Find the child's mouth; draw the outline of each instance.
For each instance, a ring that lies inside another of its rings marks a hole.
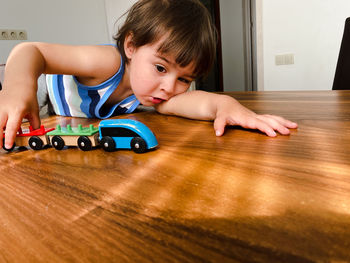
[[[155,97],[152,97],[151,100],[153,104],[158,104],[164,101],[163,99]]]

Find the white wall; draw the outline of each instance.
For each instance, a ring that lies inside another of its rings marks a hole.
[[[72,44],[94,44],[109,43],[108,28],[107,30],[105,5],[104,0],[32,0],[28,1],[20,0],[0,0],[0,29],[27,29],[28,41],[39,41]],[[0,63],[4,63],[6,60],[10,51],[19,41],[11,40],[0,40]]]
[[[263,90],[330,90],[332,87],[335,70],[342,37],[345,19],[350,16],[350,0],[345,0],[265,0],[261,1],[262,8],[263,62]],[[275,55],[290,53],[295,54],[295,64],[291,65],[275,66]],[[260,84],[259,91],[262,88]]]
[[[138,0],[105,0],[105,1],[107,20],[108,29],[110,42],[112,43],[114,42],[113,37],[118,30],[118,27],[124,22],[125,18],[125,16],[121,16]]]
[[[260,8],[257,28],[260,28],[258,40],[259,72],[258,79],[258,90],[290,90],[331,89],[346,17],[350,16],[350,0],[256,0]],[[112,35],[118,30],[115,21],[137,0],[33,0],[29,1],[17,0],[0,0],[0,28],[11,29],[26,29],[28,34],[28,41],[41,41],[72,44],[99,44],[112,42]],[[244,78],[243,67],[240,68],[237,57],[229,52],[240,48],[241,42],[234,44],[231,35],[223,35],[224,85],[226,90],[234,89],[241,84],[230,85],[226,83],[239,83]],[[236,24],[242,19],[238,16],[232,17],[232,10],[237,10],[241,7],[234,7],[232,0],[220,0],[221,8],[221,13],[224,17],[223,30],[237,32],[226,18],[230,15],[233,20],[231,24]],[[0,63],[5,63],[10,50],[20,41],[0,40]],[[275,66],[275,54],[295,53],[295,65]],[[118,22],[118,25],[122,23],[123,19]]]

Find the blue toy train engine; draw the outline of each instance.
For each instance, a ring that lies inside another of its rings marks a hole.
[[[148,150],[155,148],[158,144],[156,137],[153,133],[147,126],[140,122],[135,120],[127,119],[111,119],[107,120],[102,120],[99,125],[99,138],[101,147],[106,151],[110,152],[116,149],[131,149],[137,153],[142,153]]]

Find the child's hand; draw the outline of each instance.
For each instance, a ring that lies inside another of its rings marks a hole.
[[[299,126],[295,123],[278,116],[272,115],[259,115],[251,111],[240,104],[237,101],[230,97],[224,96],[220,102],[217,107],[216,117],[214,121],[214,128],[217,136],[223,135],[225,126],[228,125],[238,125],[248,129],[257,129],[271,137],[276,137],[276,131],[283,135],[287,135],[290,133],[289,128],[296,128]]]
[[[217,136],[222,136],[226,125],[238,125],[248,129],[257,129],[271,137],[277,136],[275,131],[287,136],[290,133],[289,128],[297,128],[297,124],[278,116],[270,115],[259,115],[246,108],[233,98],[229,96],[206,92],[197,90],[176,95],[167,101],[155,106],[158,112],[165,114],[168,114],[180,116],[193,119],[204,120],[214,120],[214,128]]]
[[[3,146],[4,130],[6,128],[5,148],[11,148],[14,142],[17,132],[21,125],[23,118],[27,118],[34,129],[39,128],[40,126],[40,122],[38,105],[35,93],[29,92],[29,89],[24,92],[20,89],[16,89],[14,86],[9,87],[4,83],[3,89],[0,93],[0,149]]]

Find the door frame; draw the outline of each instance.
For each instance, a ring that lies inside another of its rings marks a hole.
[[[258,89],[257,74],[258,76],[257,69],[257,13],[256,0],[242,0],[243,6],[243,20],[245,48],[245,76],[246,84],[245,91],[257,91]]]

